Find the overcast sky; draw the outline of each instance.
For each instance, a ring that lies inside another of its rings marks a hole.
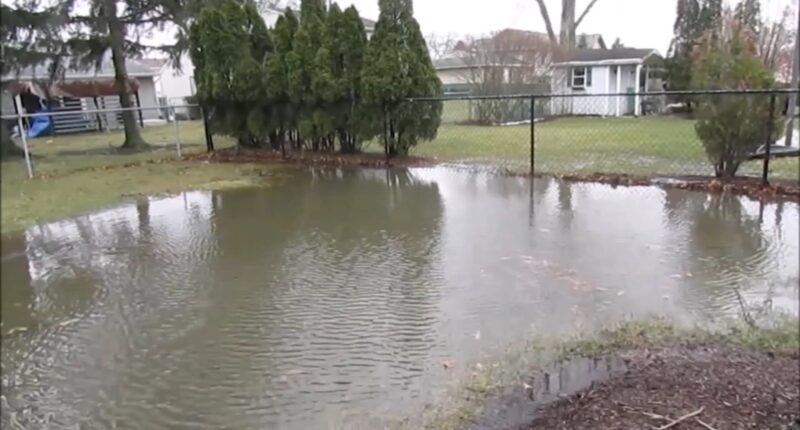
[[[444,34],[449,33],[478,35],[488,33],[506,28],[546,31],[535,0],[414,0],[415,15],[426,35],[430,33]],[[618,36],[625,46],[656,49],[665,54],[673,34],[672,28],[675,18],[677,0],[599,0],[579,28],[578,32],[601,33],[609,46]],[[341,6],[355,5],[364,17],[378,19],[378,0],[338,0]],[[765,16],[776,17],[790,3],[796,4],[796,0],[762,0]],[[546,0],[554,30],[557,34],[560,17],[560,0]],[[589,0],[577,0],[577,14],[580,14]]]

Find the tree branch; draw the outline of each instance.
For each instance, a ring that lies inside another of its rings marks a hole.
[[[585,17],[593,7],[598,0],[591,0],[575,23],[575,27],[577,30],[577,28]]]
[[[536,0],[538,4],[540,11],[542,17],[545,23],[547,32],[551,43],[554,45],[558,45],[558,38],[554,32],[547,8],[543,0]],[[594,2],[597,0],[593,0],[593,4]]]

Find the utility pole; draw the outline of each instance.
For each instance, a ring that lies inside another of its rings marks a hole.
[[[788,147],[791,146],[794,132],[794,121],[798,100],[798,96],[797,92],[800,88],[799,82],[800,74],[800,31],[795,31],[795,45],[792,60],[792,73],[790,87],[794,92],[789,95],[787,110],[787,116],[785,126],[785,140],[784,145]],[[798,8],[798,22],[800,22],[800,8]]]

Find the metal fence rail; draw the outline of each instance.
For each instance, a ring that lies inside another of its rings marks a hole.
[[[736,117],[723,124],[732,129],[742,125],[748,127],[750,139],[743,145],[749,152],[738,173],[747,176],[760,176],[765,184],[770,178],[800,181],[800,152],[797,146],[799,132],[795,129],[790,147],[782,147],[783,127],[773,127],[774,120],[784,116],[788,108],[789,96],[799,92],[795,89],[668,91],[632,93],[591,93],[584,90],[567,93],[523,94],[492,96],[454,96],[409,99],[405,103],[443,103],[442,124],[435,140],[422,144],[415,150],[417,155],[430,156],[468,163],[496,165],[518,173],[557,175],[620,175],[650,177],[713,176],[717,173],[698,134],[696,126],[702,115],[696,108],[701,103],[719,103],[735,110]],[[755,118],[754,111],[765,113],[768,105],[770,117]]]
[[[140,118],[143,111],[159,111],[162,116],[163,124],[173,122],[174,143],[177,156],[181,157],[183,153],[180,127],[178,119],[181,115],[181,111],[187,112],[194,109],[201,109],[200,105],[182,104],[174,104],[165,106],[97,109],[85,108],[78,110],[60,110],[32,113],[23,113],[0,116],[4,127],[8,126],[7,121],[14,121],[16,128],[16,132],[13,137],[21,142],[21,148],[24,152],[27,175],[32,179],[34,172],[30,152],[30,144],[28,134],[31,120],[44,117],[49,119],[56,135],[64,135],[70,133],[98,133],[107,132],[111,129],[103,119],[109,117],[116,118],[121,116],[123,112],[136,112]],[[208,133],[204,133],[207,144],[210,137]],[[17,106],[18,112],[23,112],[22,106]],[[143,124],[137,117],[137,126]],[[56,124],[63,124],[60,130]]]

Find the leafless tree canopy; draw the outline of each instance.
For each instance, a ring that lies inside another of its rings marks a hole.
[[[430,33],[425,38],[431,58],[435,60],[446,57],[453,53],[458,40],[454,34],[440,34]]]

